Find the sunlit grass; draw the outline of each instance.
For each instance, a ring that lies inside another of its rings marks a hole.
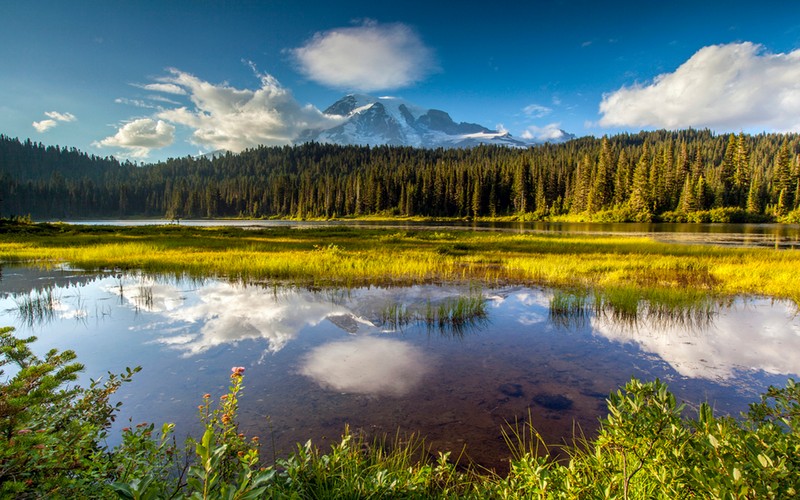
[[[512,283],[606,291],[606,303],[621,311],[623,305],[668,295],[674,300],[684,300],[688,297],[751,294],[790,299],[800,304],[800,254],[792,250],[750,249],[662,243],[641,237],[553,234],[520,234],[450,230],[446,232],[420,230],[399,232],[395,229],[352,228],[275,228],[256,230],[229,228],[148,227],[128,228],[52,226],[50,230],[23,234],[7,233],[0,242],[0,260],[7,262],[29,262],[45,265],[64,263],[86,269],[140,269],[146,272],[278,282],[312,286],[401,285],[448,282],[477,282],[490,286]]]

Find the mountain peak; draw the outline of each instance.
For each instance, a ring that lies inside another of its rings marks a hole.
[[[389,145],[431,148],[447,148],[470,147],[482,144],[498,144],[513,147],[529,147],[531,143],[514,138],[506,131],[494,131],[476,123],[455,122],[447,112],[436,109],[424,109],[401,98],[388,96],[378,97],[362,94],[347,94],[324,110],[324,114],[347,118],[344,122],[328,129],[304,130],[297,142],[313,141],[346,145]]]

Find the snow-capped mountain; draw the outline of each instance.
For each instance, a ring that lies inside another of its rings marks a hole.
[[[517,139],[504,131],[494,131],[477,124],[453,121],[447,112],[434,109],[424,109],[399,98],[391,97],[374,97],[366,95],[351,94],[344,97],[326,109],[324,114],[341,119],[341,123],[331,128],[304,131],[294,142],[299,143],[312,141],[345,145],[387,145],[435,148],[471,147],[481,144],[495,144],[516,147],[527,147],[535,143]],[[564,141],[574,137],[564,132]]]

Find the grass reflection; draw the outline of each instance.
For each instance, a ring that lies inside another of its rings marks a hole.
[[[593,317],[609,322],[618,327],[636,329],[644,323],[662,329],[676,326],[688,329],[704,329],[710,327],[719,308],[718,304],[705,293],[688,290],[656,289],[642,289],[631,287],[595,289],[591,294],[585,290],[573,289],[554,290],[549,302],[549,320],[558,327],[567,329],[587,327],[589,320]]]

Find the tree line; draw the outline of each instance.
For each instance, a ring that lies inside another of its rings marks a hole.
[[[29,215],[37,219],[66,219],[88,217],[265,217],[322,218],[379,214],[405,216],[457,217],[488,217],[511,216],[532,220],[562,217],[583,220],[620,221],[680,221],[797,220],[800,213],[800,142],[799,134],[717,135],[706,129],[629,133],[600,138],[588,137],[523,149],[487,145],[466,149],[421,149],[391,146],[366,147],[310,143],[295,146],[261,147],[211,158],[187,156],[141,166],[57,146],[50,146],[0,135],[0,215]]]

